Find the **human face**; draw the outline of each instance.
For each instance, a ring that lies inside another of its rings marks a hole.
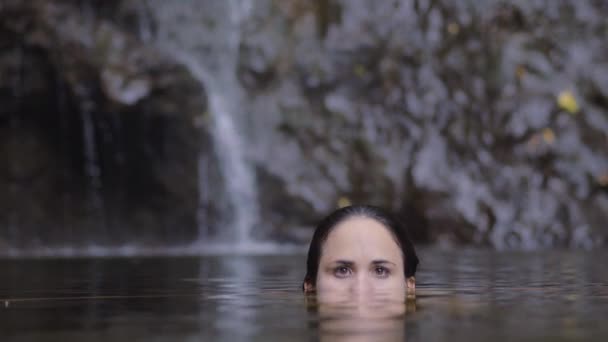
[[[402,252],[389,230],[376,220],[365,217],[352,217],[342,222],[332,229],[323,245],[316,282],[317,299],[322,302],[351,302],[366,303],[386,300],[404,302],[406,297],[408,283],[405,278]],[[408,282],[413,286],[412,279]]]

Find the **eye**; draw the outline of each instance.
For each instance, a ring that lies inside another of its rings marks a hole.
[[[374,270],[374,272],[377,277],[384,278],[388,277],[390,274],[390,270],[385,267],[380,266],[376,266]]]
[[[334,275],[339,278],[345,278],[352,274],[352,270],[349,267],[345,266],[339,266],[334,269]]]

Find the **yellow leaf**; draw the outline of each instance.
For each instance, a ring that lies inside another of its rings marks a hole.
[[[447,27],[448,32],[453,35],[455,35],[459,33],[460,29],[459,25],[456,23],[450,23]]]
[[[521,80],[525,76],[526,72],[526,68],[522,65],[518,65],[516,69],[516,74],[517,78]]]
[[[565,91],[560,92],[557,98],[557,102],[559,107],[564,110],[572,114],[574,114],[578,113],[579,109],[579,107],[573,93],[569,90],[565,90]]]
[[[360,77],[358,78],[363,78],[367,73],[366,67],[360,64],[356,64],[358,65],[355,65],[354,70],[353,70],[356,76]]]
[[[554,131],[550,128],[545,128],[542,132],[542,134],[543,138],[546,143],[551,144],[555,141],[555,135]]]
[[[348,197],[343,196],[339,198],[337,203],[339,208],[343,208],[344,207],[349,206],[352,204],[350,200],[350,199],[346,198]]]

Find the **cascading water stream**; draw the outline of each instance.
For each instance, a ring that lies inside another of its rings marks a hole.
[[[257,197],[254,174],[247,161],[242,132],[237,116],[241,115],[243,94],[236,76],[236,70],[238,62],[242,22],[249,12],[251,3],[243,0],[231,1],[198,1],[195,6],[188,2],[173,3],[165,2],[156,2],[150,7],[158,23],[157,37],[160,48],[186,67],[195,79],[200,82],[206,93],[212,124],[212,137],[219,161],[233,218],[228,224],[233,228],[233,233],[228,236],[235,244],[244,247],[251,243],[251,230],[257,221],[258,212]],[[199,199],[203,202],[209,195],[206,189],[206,173],[205,164],[210,159],[202,154],[199,158]],[[199,229],[202,241],[208,229],[203,215],[199,214]]]
[[[90,188],[90,192],[89,197],[91,209],[95,214],[95,217],[100,212],[103,205],[100,193],[102,185],[101,181],[100,168],[97,156],[97,150],[93,119],[89,102],[82,105],[82,122],[84,162],[84,167]]]
[[[87,198],[88,212],[92,225],[97,226],[94,230],[99,235],[92,237],[88,237],[94,240],[109,240],[105,226],[105,220],[104,205],[102,195],[102,185],[101,170],[98,153],[97,138],[93,114],[95,106],[89,89],[81,86],[78,90],[78,95],[80,99],[80,107],[82,130],[83,152],[84,162],[83,166],[87,182]],[[93,37],[95,26],[91,24],[95,22],[95,8],[86,2],[81,5],[81,13],[86,22],[90,24],[86,27]],[[89,247],[96,248],[100,241],[88,241],[93,244]]]
[[[224,177],[230,203],[235,214],[231,223],[235,228],[235,238],[238,245],[246,245],[250,239],[250,231],[256,220],[257,212],[257,198],[254,180],[252,171],[246,161],[242,139],[236,124],[231,114],[237,111],[238,98],[241,98],[235,80],[219,80],[184,55],[181,60],[201,83],[206,86],[208,99],[213,122],[213,139],[220,160],[222,172]],[[201,179],[200,192],[204,193],[205,181]],[[201,155],[203,159],[199,165],[209,159]],[[230,94],[230,99],[227,99],[226,94]],[[227,92],[221,91],[226,88]]]

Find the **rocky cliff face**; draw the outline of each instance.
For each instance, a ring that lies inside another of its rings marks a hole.
[[[227,191],[227,178],[213,120],[220,114],[210,111],[206,94],[216,85],[202,82],[180,55],[206,71],[226,67],[221,28],[239,10],[237,57],[233,70],[236,80],[223,97],[239,92],[239,107],[231,116],[243,145],[242,156],[254,175],[259,216],[253,236],[292,239],[299,227],[310,227],[318,217],[340,204],[365,202],[385,206],[403,215],[417,240],[487,244],[498,247],[593,246],[605,244],[608,205],[608,69],[606,38],[608,6],[601,2],[563,1],[546,3],[523,1],[504,2],[398,1],[231,1],[231,7],[220,8],[212,1],[115,1],[5,1],[0,10],[0,34],[3,47],[0,54],[0,149],[2,155],[1,238],[15,245],[100,241],[114,243],[137,240],[144,244],[179,243],[218,233],[235,210]]]
[[[199,85],[176,63],[164,59],[134,34],[128,11],[118,2],[54,2],[38,1],[26,2],[5,2],[0,10],[3,49],[0,56],[2,109],[1,143],[2,163],[1,188],[6,189],[1,196],[2,237],[15,246],[24,247],[101,244],[110,244],[136,240],[143,244],[159,244],[191,241],[197,238],[198,178],[198,155],[201,150],[209,155],[207,174],[211,184],[219,177],[212,148],[204,126],[205,99]],[[212,203],[201,203],[211,220],[220,210]]]

